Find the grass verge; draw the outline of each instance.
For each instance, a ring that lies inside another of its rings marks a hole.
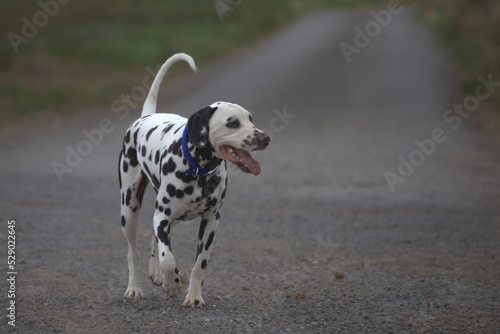
[[[449,51],[459,77],[460,85],[463,92],[468,95],[474,95],[478,82],[478,75],[487,78],[490,74],[495,82],[500,82],[500,1],[496,0],[430,0],[423,3],[419,20],[432,29],[440,36],[442,41]],[[487,102],[495,106],[496,112],[500,119],[500,89],[497,89]]]
[[[175,52],[185,52],[191,54],[199,64],[207,63],[278,29],[306,11],[326,8],[365,5],[374,5],[374,1],[363,0],[214,0],[107,0],[68,1],[58,0],[22,1],[0,0],[3,9],[0,13],[0,29],[9,41],[0,46],[0,122],[40,111],[70,111],[95,105],[108,104],[123,92],[127,92],[144,77],[146,66],[155,67]]]

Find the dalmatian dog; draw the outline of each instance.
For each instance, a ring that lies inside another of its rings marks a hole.
[[[157,193],[153,223],[154,232],[151,244],[151,255],[149,263],[149,276],[154,284],[163,286],[163,290],[171,297],[178,296],[181,285],[179,274],[172,251],[170,236],[171,229],[179,222],[201,217],[195,263],[190,276],[183,306],[201,307],[205,304],[202,295],[202,282],[220,218],[219,212],[225,198],[228,179],[226,161],[231,162],[244,172],[258,175],[261,170],[260,164],[250,155],[250,151],[266,149],[271,138],[254,126],[251,113],[235,103],[216,102],[199,110],[187,119],[174,114],[156,114],[156,102],[160,85],[169,68],[177,61],[184,60],[196,72],[196,67],[192,58],[185,54],[176,54],[165,62],[156,76],[144,105],[141,117],[130,126],[126,132],[119,160],[119,177],[121,192],[121,225],[128,244],[128,257],[129,282],[124,296],[130,298],[143,298],[140,282],[139,255],[136,244],[136,232],[139,212],[147,185],[151,183]]]

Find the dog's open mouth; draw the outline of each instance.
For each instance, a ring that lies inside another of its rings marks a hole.
[[[219,150],[226,160],[230,161],[234,164],[241,170],[246,173],[251,173],[255,175],[259,175],[261,171],[260,163],[254,159],[250,154],[250,153],[244,150],[231,147],[232,146],[223,145],[219,147]]]

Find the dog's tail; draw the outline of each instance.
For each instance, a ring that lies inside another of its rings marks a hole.
[[[148,95],[143,106],[143,108],[141,116],[149,115],[156,113],[156,109],[157,103],[158,92],[164,77],[167,72],[174,63],[180,60],[186,61],[190,66],[193,71],[196,72],[197,68],[194,61],[191,56],[184,53],[179,53],[170,57],[162,66],[158,72],[154,80]]]

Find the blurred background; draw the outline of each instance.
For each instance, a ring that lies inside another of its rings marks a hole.
[[[30,114],[42,112],[70,112],[97,105],[107,105],[123,92],[127,92],[143,78],[145,66],[161,63],[170,55],[181,51],[193,55],[199,65],[213,61],[280,29],[302,13],[327,8],[376,7],[388,1],[344,0],[278,0],[274,1],[260,0],[156,0],[138,1],[134,0],[82,1],[53,0],[29,1],[1,0],[0,27],[3,37],[0,52],[0,122],[4,123]],[[499,77],[500,66],[500,2],[493,0],[436,0],[432,1],[419,1],[417,19],[437,32],[448,49],[460,78],[461,87],[465,94],[471,93],[477,83],[477,75]],[[493,103],[500,104],[499,95],[497,91]]]

